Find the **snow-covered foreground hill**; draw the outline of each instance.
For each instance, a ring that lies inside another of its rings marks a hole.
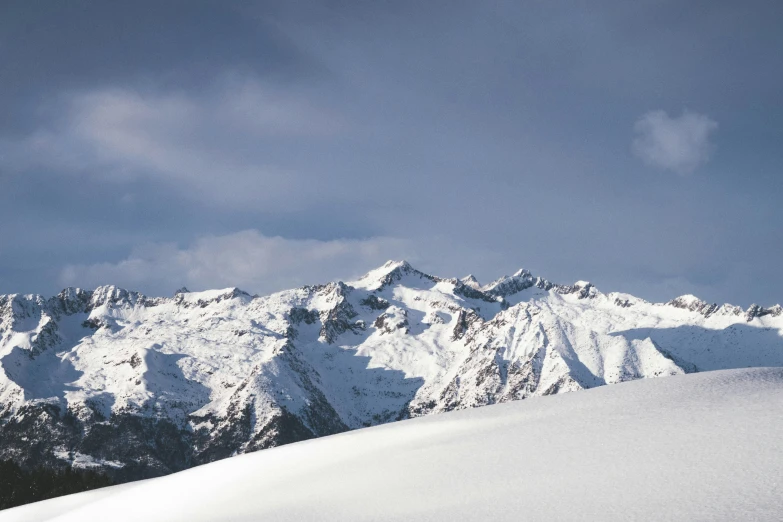
[[[634,382],[571,394],[529,400],[411,420],[336,435],[221,461],[164,477],[28,505],[0,513],[1,522],[46,521],[78,522],[101,521],[323,521],[584,520],[618,521],[641,520],[779,521],[783,519],[783,368],[721,371]]]
[[[780,306],[748,308],[705,303],[690,295],[656,305],[626,294],[599,292],[590,282],[557,285],[523,270],[482,287],[474,278],[448,279],[425,274],[402,262],[390,262],[356,281],[304,287],[267,296],[251,296],[237,289],[196,292],[179,291],[173,298],[152,298],[111,286],[89,291],[70,288],[49,299],[35,295],[0,296],[0,456],[27,465],[99,467],[120,481],[161,475],[228,456],[401,419],[583,389],[637,379],[730,368],[783,366],[783,316]]]

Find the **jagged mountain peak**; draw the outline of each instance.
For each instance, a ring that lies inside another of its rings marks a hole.
[[[467,286],[476,290],[480,290],[482,286],[477,279],[473,274],[470,274],[458,280]]]
[[[775,317],[780,316],[783,312],[783,308],[779,303],[773,306],[768,308],[763,307],[757,304],[752,304],[745,313],[746,319],[747,321],[751,321],[758,317],[768,316],[767,315]]]
[[[501,297],[508,297],[533,287],[537,287],[545,290],[549,290],[556,286],[545,279],[538,277],[534,277],[528,269],[522,268],[515,272],[512,276],[503,276],[481,288],[481,290],[491,295]]]
[[[188,292],[178,291],[173,298],[176,303],[183,304],[197,305],[203,307],[212,303],[217,303],[228,300],[237,299],[249,300],[253,298],[249,293],[237,287],[227,287],[229,288],[201,291],[186,291]]]
[[[713,315],[718,315],[725,316],[730,315],[737,316],[744,315],[747,322],[753,321],[755,318],[767,316],[777,317],[783,314],[783,307],[779,304],[769,307],[763,307],[755,303],[749,306],[747,310],[744,310],[740,307],[725,303],[722,305],[707,302],[691,294],[684,294],[664,304],[698,313],[706,317]]]
[[[692,294],[684,294],[677,297],[668,303],[679,303],[688,304],[695,303],[700,304],[705,302],[696,296]]]
[[[408,262],[404,260],[399,261],[389,260],[383,265],[375,269],[370,271],[356,281],[349,282],[350,286],[365,288],[371,290],[377,290],[399,280],[406,275],[412,275],[431,279],[435,278],[416,269]]]
[[[92,292],[91,301],[91,305],[94,307],[102,306],[106,304],[113,304],[122,303],[133,304],[144,297],[141,293],[124,289],[114,285],[103,285],[98,287]]]
[[[691,294],[685,294],[674,299],[666,303],[666,305],[700,313],[706,317],[714,313],[718,310],[719,306],[715,303],[707,303],[696,296]]]
[[[510,294],[532,286],[532,285],[527,284],[532,278],[526,269],[520,269],[511,276],[505,275],[498,278],[486,285],[482,287],[482,291],[493,293],[500,295],[510,295]]]
[[[91,295],[91,291],[76,287],[66,287],[56,296],[59,298],[65,300],[70,300],[81,299],[85,296]]]

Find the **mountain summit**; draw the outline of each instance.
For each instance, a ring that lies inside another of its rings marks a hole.
[[[705,303],[690,295],[660,305],[625,294],[601,292],[590,283],[555,284],[524,269],[482,287],[474,278],[443,278],[420,272],[404,261],[390,261],[355,281],[303,287],[260,297],[233,288],[201,292],[179,291],[171,298],[154,298],[111,286],[88,290],[70,288],[51,298],[34,295],[0,295],[0,457],[26,465],[98,467],[119,480],[156,476],[237,454],[396,420],[639,379],[751,366],[783,366],[783,317],[780,306],[750,309]]]

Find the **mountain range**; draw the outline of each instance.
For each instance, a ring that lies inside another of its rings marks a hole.
[[[150,297],[108,285],[90,291],[70,287],[51,299],[36,295],[0,295],[0,458],[13,460],[23,466],[71,466],[101,470],[119,482],[163,475],[230,456],[393,421],[629,381],[713,370],[783,365],[783,310],[780,305],[741,307],[708,303],[687,294],[666,303],[651,303],[624,293],[603,293],[587,281],[559,285],[522,270],[483,286],[474,277],[443,278],[423,273],[406,262],[389,262],[355,281],[309,286],[256,297],[236,288],[198,292],[181,289],[171,298]]]

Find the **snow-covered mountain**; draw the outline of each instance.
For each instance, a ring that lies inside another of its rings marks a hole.
[[[100,467],[119,480],[155,476],[241,453],[406,418],[588,388],[630,380],[712,370],[758,366],[783,366],[783,314],[780,306],[742,308],[706,303],[687,295],[664,304],[653,304],[626,294],[600,292],[588,282],[557,285],[523,270],[482,287],[473,277],[446,279],[425,274],[402,262],[389,262],[358,280],[305,287],[260,297],[235,289],[198,292],[178,291],[173,298],[152,298],[110,286],[91,291],[69,288],[49,300],[37,295],[0,295],[0,458],[11,458],[25,465],[61,465],[67,461],[81,467]]]
[[[164,477],[44,501],[0,512],[0,522],[207,521],[408,521],[412,520],[443,521],[675,521],[686,520],[778,522],[783,519],[783,454],[780,450],[780,435],[783,431],[783,368],[753,368],[638,381],[586,391],[449,413],[345,433],[217,462]]]

